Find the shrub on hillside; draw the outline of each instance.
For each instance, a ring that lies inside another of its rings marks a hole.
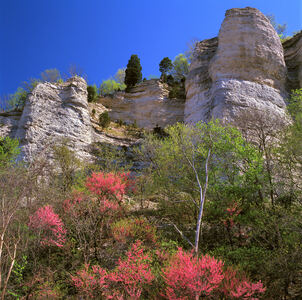
[[[110,124],[111,121],[109,116],[108,111],[107,111],[103,112],[103,113],[99,115],[99,125],[103,128],[107,128]]]
[[[39,245],[46,246],[52,246],[63,247],[66,240],[66,231],[64,225],[62,221],[58,215],[54,213],[52,206],[46,204],[46,206],[39,208],[34,214],[30,216],[30,221],[28,225],[30,229],[37,233],[37,235],[41,240]]]
[[[12,139],[9,137],[0,137],[0,167],[2,166],[6,166],[14,162],[20,152],[19,145],[19,141],[16,139]]]
[[[97,94],[97,89],[96,85],[89,85],[87,86],[88,98],[88,102],[92,102],[96,101],[98,93]]]
[[[126,87],[126,85],[122,83],[117,82],[113,79],[110,79],[103,81],[101,85],[100,84],[99,92],[101,96],[105,96],[114,94],[117,91],[121,91],[125,89]]]

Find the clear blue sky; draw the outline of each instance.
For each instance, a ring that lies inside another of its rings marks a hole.
[[[178,54],[184,52],[189,41],[193,38],[204,39],[216,36],[218,32],[226,10],[230,8],[251,6],[259,9],[265,14],[274,14],[278,23],[288,23],[288,33],[302,29],[302,0],[178,0],[4,0],[0,0],[0,95],[13,93],[22,82],[32,77],[38,77],[43,70],[51,68],[56,68],[65,73],[71,64],[77,65],[84,70],[88,77],[88,83],[99,85],[102,81],[114,75],[118,68],[125,67],[131,54],[137,54],[140,58],[144,77],[159,74],[158,65],[163,57],[168,56],[172,59]]]

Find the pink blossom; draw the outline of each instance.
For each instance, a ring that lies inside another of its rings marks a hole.
[[[28,226],[33,230],[40,233],[42,238],[41,245],[49,246],[54,245],[59,247],[63,247],[64,243],[65,243],[66,233],[63,222],[62,221],[57,214],[54,213],[52,206],[46,204],[46,206],[39,208],[34,214],[30,216],[30,220]]]
[[[120,295],[125,294],[126,297],[130,297],[131,300],[140,299],[141,294],[143,290],[144,286],[149,285],[153,281],[154,277],[150,270],[150,259],[148,255],[143,253],[142,242],[138,241],[132,245],[131,249],[127,252],[127,256],[125,260],[119,259],[117,269],[108,276],[110,280],[119,284],[117,289]]]
[[[170,300],[183,299],[197,299],[202,296],[209,296],[213,290],[217,289],[224,277],[223,272],[223,262],[219,261],[212,257],[206,255],[199,258],[194,256],[192,252],[186,253],[180,247],[178,251],[172,259],[169,266],[164,271],[164,277],[167,285],[165,293],[165,297]]]

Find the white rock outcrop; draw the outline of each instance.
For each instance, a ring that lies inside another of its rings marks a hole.
[[[187,95],[184,120],[188,123],[194,123],[200,120],[207,121],[211,118],[219,118],[231,123],[239,117],[241,112],[257,110],[269,112],[280,116],[280,118],[285,118],[285,100],[287,96],[285,84],[287,71],[283,54],[283,48],[279,37],[267,18],[259,10],[248,7],[240,9],[231,9],[227,11],[219,33],[218,39],[213,39],[200,42],[196,47],[193,60],[186,83],[186,91]]]
[[[89,146],[92,142],[92,129],[91,125],[87,99],[87,84],[83,78],[75,76],[63,84],[39,83],[28,97],[21,117],[19,121],[17,130],[13,136],[19,139],[22,150],[22,155],[25,160],[30,161],[39,154],[45,152],[49,158],[51,147],[57,142],[61,142],[62,139],[66,139],[68,146],[76,152],[80,159],[90,159]]]
[[[161,82],[157,79],[148,80],[139,84],[131,89],[130,93],[118,92],[113,95],[113,97],[106,97],[100,98],[100,102],[109,109],[109,115],[112,120],[121,120],[129,124],[135,123],[140,127],[150,129],[154,128],[156,125],[163,127],[178,122],[183,121],[185,99],[168,99],[169,92],[167,84]]]

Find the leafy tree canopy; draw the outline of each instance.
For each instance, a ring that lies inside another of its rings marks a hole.
[[[181,79],[186,77],[189,71],[189,64],[188,60],[184,54],[180,54],[176,56],[173,62],[174,69],[173,74],[175,79],[177,80],[181,80]]]
[[[117,82],[122,85],[125,83],[125,74],[126,68],[119,68],[114,77],[116,82]]]
[[[104,81],[103,81],[101,85],[100,84],[99,92],[101,96],[110,95],[117,91],[123,90],[127,87],[126,86],[125,84],[121,84],[117,82],[113,79],[109,79]]]

